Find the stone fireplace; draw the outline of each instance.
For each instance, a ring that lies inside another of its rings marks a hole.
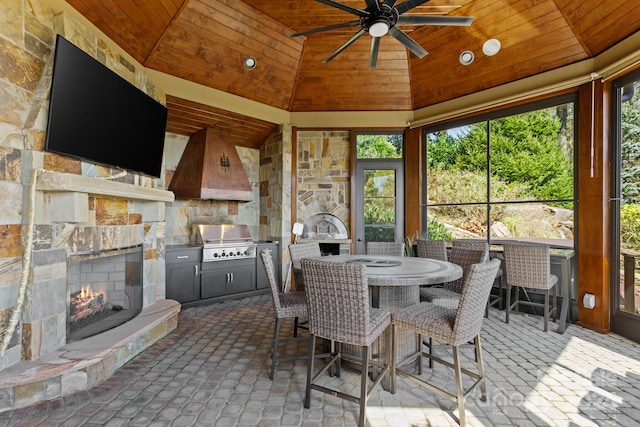
[[[20,316],[0,363],[0,412],[18,408],[90,388],[107,378],[116,370],[176,327],[180,304],[175,301],[165,299],[164,258],[165,203],[173,201],[173,193],[151,187],[152,181],[144,177],[125,177],[135,182],[120,182],[73,174],[36,170],[32,176],[31,222],[24,227],[32,241],[24,256],[31,259],[28,267],[26,296],[19,312]],[[76,336],[71,330],[70,320],[72,295],[76,298],[88,281],[95,292],[105,294],[94,301],[87,299],[83,309],[97,305],[116,310],[104,326],[91,326]],[[107,324],[117,320],[121,325]]]
[[[68,283],[67,342],[74,342],[109,330],[134,318],[142,310],[143,272],[142,244],[132,248],[119,249],[83,255],[76,255],[69,257],[68,270]]]

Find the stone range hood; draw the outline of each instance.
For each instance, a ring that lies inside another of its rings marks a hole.
[[[235,146],[227,142],[228,137],[222,132],[214,128],[206,127],[191,136],[169,185],[168,190],[175,194],[176,199],[199,199],[245,201],[252,201],[253,191]]]

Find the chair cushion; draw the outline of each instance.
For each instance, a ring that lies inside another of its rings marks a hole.
[[[453,330],[456,318],[456,314],[457,310],[450,308],[426,302],[424,302],[404,308],[391,314],[393,325],[425,335],[444,343],[451,343],[453,338]]]
[[[450,308],[457,309],[460,299],[461,294],[447,289],[436,287],[432,287],[428,288],[424,288],[420,289],[420,300],[423,302],[428,302]]]

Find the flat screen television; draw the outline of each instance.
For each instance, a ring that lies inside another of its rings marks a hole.
[[[69,156],[158,178],[161,174],[167,116],[168,109],[58,34],[56,43],[45,147],[47,151]]]

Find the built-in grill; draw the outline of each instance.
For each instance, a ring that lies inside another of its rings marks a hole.
[[[253,240],[247,225],[239,224],[200,224],[198,225],[193,225],[192,230],[195,236],[195,244],[203,246],[202,261],[205,262],[218,261],[231,259],[256,258],[256,244]]]

